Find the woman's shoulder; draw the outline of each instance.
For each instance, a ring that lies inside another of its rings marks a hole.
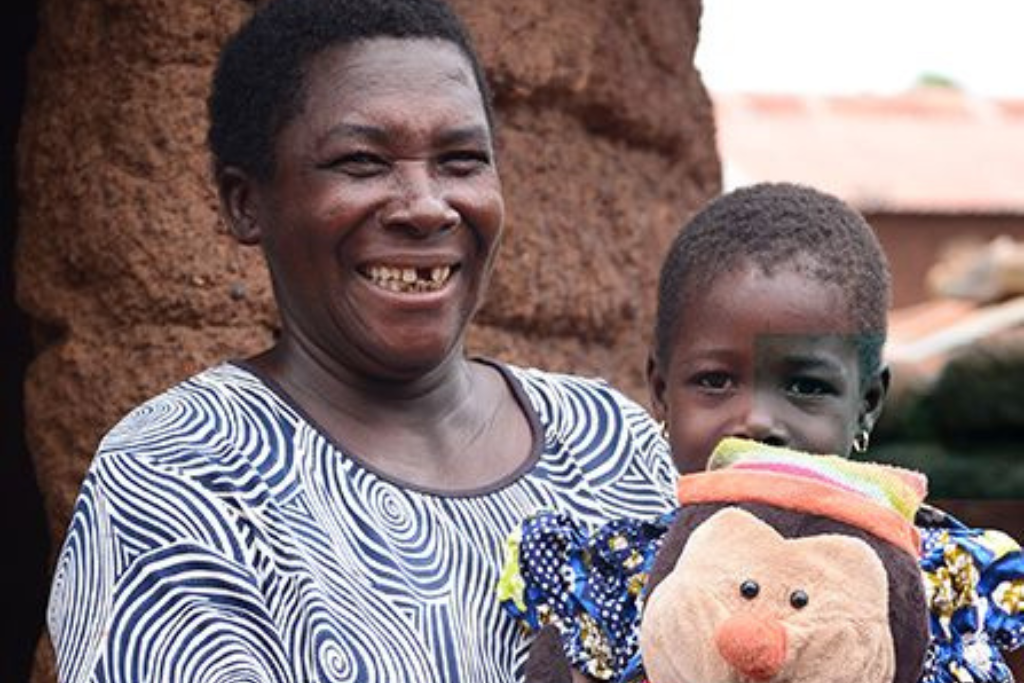
[[[496,366],[504,370],[522,384],[526,389],[541,392],[545,394],[563,394],[567,392],[574,392],[616,393],[609,383],[601,377],[581,375],[547,370],[531,366],[525,366],[497,363]]]
[[[676,473],[665,442],[656,423],[642,407],[601,379],[540,370],[510,367],[506,370],[517,382],[535,414],[536,422],[543,433],[543,453],[539,465],[531,471],[534,476],[562,481],[568,471],[585,484],[585,496],[592,506],[604,510],[603,518],[627,515],[654,515],[673,505]]]
[[[613,418],[649,422],[650,418],[646,411],[634,400],[613,386],[605,378],[550,371],[536,368],[510,365],[499,365],[521,388],[542,418],[546,416],[554,420],[566,416],[576,419],[592,419],[597,420]]]
[[[242,367],[226,364],[200,372],[148,400],[130,412],[103,438],[80,490],[70,534],[86,533],[90,543],[130,549],[118,572],[130,565],[142,550],[187,545],[233,554],[252,540],[237,541],[236,534],[257,516],[238,511],[251,507],[261,507],[287,489],[289,436],[284,433],[288,421],[274,419],[269,413],[274,409],[268,388]],[[120,531],[107,538],[100,532],[73,530],[101,528],[114,524]],[[66,553],[80,552],[70,543]]]
[[[207,369],[182,381],[140,404],[129,412],[103,437],[99,447],[99,456],[108,457],[121,453],[129,453],[135,458],[168,454],[184,451],[200,453],[212,446],[231,439],[244,439],[252,436],[252,430],[273,423],[275,414],[287,409],[271,388],[242,366],[225,362]]]

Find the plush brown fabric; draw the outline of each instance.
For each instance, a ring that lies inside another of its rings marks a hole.
[[[886,571],[880,558],[865,541],[839,532],[787,539],[752,513],[736,508],[724,508],[700,525],[690,536],[673,569],[648,599],[641,634],[641,648],[648,676],[655,683],[726,683],[739,677],[744,680],[784,680],[796,683],[888,683],[894,679],[895,657],[888,615],[888,589]],[[740,588],[746,583],[758,589],[745,598]],[[793,596],[807,596],[806,604],[793,605]]]
[[[552,626],[547,626],[540,631],[531,645],[525,671],[525,679],[530,683],[573,683],[573,677],[572,670],[562,648],[557,629]]]

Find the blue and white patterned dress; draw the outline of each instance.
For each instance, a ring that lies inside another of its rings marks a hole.
[[[504,540],[523,518],[543,508],[563,511],[590,527],[618,517],[652,517],[673,507],[675,471],[647,413],[601,381],[500,366],[533,421],[535,445],[532,461],[513,476],[486,490],[463,495],[442,495],[410,489],[370,470],[333,442],[284,396],[244,367],[228,364],[209,369],[137,408],[105,437],[82,488],[56,571],[47,618],[62,681],[309,683],[316,681],[492,683],[521,680],[527,642],[524,631],[501,609],[495,597]]]

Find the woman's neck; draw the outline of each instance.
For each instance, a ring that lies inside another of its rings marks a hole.
[[[534,439],[527,415],[498,369],[465,358],[460,347],[435,368],[409,380],[380,380],[351,372],[344,366],[325,361],[293,344],[283,343],[250,361],[254,368],[275,382],[346,454],[398,483],[441,493],[453,493],[481,490],[500,482],[528,463],[534,451]]]
[[[330,429],[329,423],[346,416],[359,424],[372,425],[383,422],[396,427],[405,424],[420,430],[423,424],[433,424],[439,418],[449,414],[473,395],[473,372],[470,362],[464,358],[461,346],[455,348],[450,355],[434,368],[408,377],[386,377],[353,370],[351,366],[318,352],[316,348],[286,335],[274,347],[250,361],[257,369],[275,382],[308,413]]]

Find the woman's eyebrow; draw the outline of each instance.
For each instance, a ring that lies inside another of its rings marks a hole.
[[[490,145],[490,133],[486,126],[473,124],[474,125],[460,126],[445,129],[439,132],[435,140],[439,146],[447,146],[470,143],[468,144]]]
[[[434,144],[441,147],[463,144],[472,144],[486,146],[490,145],[491,138],[488,127],[481,125],[472,124],[464,126],[457,126],[443,129],[437,133],[434,139]],[[376,144],[385,144],[391,136],[385,127],[358,123],[341,123],[329,129],[322,137],[322,141],[338,138],[366,140]]]
[[[365,139],[375,143],[381,143],[385,142],[388,136],[386,130],[382,127],[364,124],[344,123],[332,127],[323,134],[321,141],[324,141],[335,138],[346,138]]]

